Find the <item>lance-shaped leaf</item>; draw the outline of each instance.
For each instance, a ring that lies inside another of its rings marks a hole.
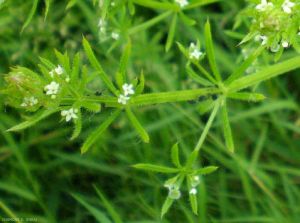
[[[193,173],[195,174],[206,175],[212,173],[218,169],[218,167],[216,166],[209,166],[202,168],[198,169]]]
[[[189,77],[198,83],[203,86],[212,86],[212,83],[205,79],[201,77],[188,65],[186,67],[187,74],[188,72]]]
[[[173,168],[163,166],[148,164],[143,163],[139,164],[133,165],[134,168],[147,171],[162,173],[175,173],[179,172],[179,169]]]
[[[55,54],[60,64],[61,64],[68,74],[72,73],[71,72],[70,65],[70,63],[69,57],[66,51],[63,55],[61,52],[60,52],[56,50],[55,49]]]
[[[141,94],[144,90],[145,84],[145,80],[143,71],[142,71],[139,78],[139,82],[136,88],[136,91],[135,91],[137,95]]]
[[[196,21],[192,19],[187,16],[182,12],[179,12],[180,19],[188,26],[192,26],[196,24]]]
[[[89,136],[86,140],[81,148],[81,152],[82,154],[88,151],[88,150],[97,140],[109,126],[119,115],[121,112],[121,110],[116,110],[106,119],[101,124],[93,133],[89,135]]]
[[[131,110],[131,109],[127,107],[126,109],[126,113],[131,123],[137,132],[143,140],[144,142],[149,143],[149,136],[145,129],[143,127],[138,120]]]
[[[21,34],[27,26],[28,26],[37,10],[37,8],[39,0],[34,0],[33,3],[32,7],[28,16],[21,30]]]
[[[207,21],[205,25],[205,38],[206,50],[210,66],[217,81],[221,82],[221,76],[218,69],[215,56],[213,42],[211,32],[211,27],[209,21]]]
[[[237,69],[231,74],[225,82],[225,84],[229,84],[233,81],[241,77],[246,71],[258,57],[262,52],[264,49],[264,47],[260,47],[254,51]]]
[[[170,27],[168,34],[168,35],[166,43],[166,51],[170,51],[169,50],[171,47],[173,43],[176,29],[177,19],[177,14],[176,12],[173,16]]]
[[[90,45],[88,41],[84,38],[83,39],[83,46],[86,54],[91,64],[97,71],[100,77],[106,85],[111,92],[118,96],[118,92],[116,88],[113,84],[109,77],[104,71],[102,67],[96,58]]]
[[[186,10],[197,7],[206,5],[214,3],[219,1],[221,0],[194,0],[192,1],[183,9]]]
[[[250,92],[234,92],[236,93],[231,93],[227,95],[227,98],[238,100],[252,102],[258,102],[266,99],[266,98],[263,94]]]
[[[71,137],[71,140],[73,140],[78,137],[81,132],[82,128],[82,117],[80,109],[78,109],[77,118],[76,120],[75,118],[74,125],[75,125],[74,128],[75,126],[73,133]]]
[[[286,60],[280,63],[264,68],[257,72],[251,75],[248,75],[244,77],[242,77],[232,82],[228,87],[228,88],[230,92],[234,92],[250,87],[259,83],[283,74],[290,71],[294,70],[300,67],[300,56],[298,56],[291,59]]]
[[[171,155],[172,161],[175,166],[179,168],[181,167],[181,165],[179,157],[179,150],[178,143],[174,144],[171,150]]]
[[[8,131],[19,131],[27,128],[32,126],[36,124],[40,121],[44,119],[54,113],[60,110],[58,109],[60,108],[56,108],[56,109],[45,110],[38,112],[27,120],[7,130]]]
[[[233,139],[232,132],[228,116],[228,114],[226,100],[224,100],[222,105],[221,108],[223,130],[225,141],[226,146],[227,148],[230,152],[234,152],[235,148],[234,147],[234,143]]]
[[[121,59],[118,72],[122,75],[123,82],[126,82],[126,70],[128,65],[131,52],[131,43],[130,39],[129,39],[127,44],[124,49]]]
[[[146,0],[148,1],[142,0],[132,0],[132,2],[134,2],[136,4],[140,5],[144,7],[155,9],[156,9],[173,10],[178,8],[177,5],[171,4],[171,3],[155,1],[153,0]]]
[[[168,211],[174,202],[175,200],[168,197],[166,198],[161,210],[161,218],[163,218],[163,217]]]
[[[45,4],[45,14],[44,18],[46,19],[49,11],[52,0],[44,0]]]
[[[198,208],[197,195],[197,191],[196,187],[193,187],[192,184],[191,177],[188,177],[187,180],[187,185],[189,192],[189,198],[190,204],[192,208],[193,213],[197,215],[198,213]]]

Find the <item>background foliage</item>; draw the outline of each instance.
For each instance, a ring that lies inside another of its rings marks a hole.
[[[79,151],[83,141],[108,115],[104,113],[94,114],[86,112],[82,135],[74,141],[69,141],[73,126],[60,121],[59,115],[55,115],[33,127],[18,134],[13,134],[5,130],[20,122],[28,113],[20,114],[0,101],[1,112],[0,117],[0,217],[35,217],[40,222],[129,222],[133,223],[176,222],[254,222],[295,223],[300,222],[300,170],[300,131],[299,88],[300,84],[299,71],[294,71],[285,76],[268,81],[258,86],[259,90],[267,96],[266,100],[258,103],[230,101],[228,107],[235,143],[236,151],[233,155],[227,151],[222,136],[221,120],[215,122],[201,153],[201,164],[221,167],[213,174],[202,177],[197,197],[199,205],[199,215],[195,216],[187,204],[187,199],[180,199],[162,221],[160,217],[161,206],[167,194],[167,190],[162,187],[166,176],[149,173],[139,172],[130,166],[137,163],[153,163],[170,166],[170,149],[174,143],[179,142],[182,159],[187,158],[195,144],[208,118],[206,114],[200,115],[203,108],[200,102],[157,105],[135,109],[141,121],[151,136],[150,144],[143,143],[127,121],[125,116],[121,116],[88,153],[81,155]],[[28,25],[22,30],[30,12],[33,1],[12,0],[0,3],[0,69],[1,77],[13,66],[20,65],[36,69],[38,58],[43,57],[51,59],[55,57],[54,50],[67,51],[72,55],[82,50],[81,42],[83,35],[89,40],[106,71],[111,74],[117,69],[122,47],[126,40],[121,37],[117,44],[111,39],[104,41],[99,34],[97,25],[101,15],[100,8],[91,1],[74,1],[66,11],[67,1],[53,0],[46,19],[45,14],[46,5],[41,0],[37,5],[37,9]],[[150,28],[132,35],[132,54],[128,74],[133,78],[139,75],[142,69],[146,80],[145,92],[157,92],[195,88],[197,84],[188,78],[185,69],[185,59],[175,45],[166,53],[165,46],[171,18],[167,18]],[[217,60],[221,73],[225,75],[231,73],[242,59],[241,48],[237,46],[242,37],[248,32],[246,26],[241,26],[238,33],[231,32],[234,22],[234,18],[245,6],[244,2],[236,0],[220,2],[187,11],[188,15],[197,21],[196,26],[188,26],[178,21],[174,39],[187,46],[197,39],[204,40],[204,24],[208,17],[211,21]],[[115,26],[126,34],[128,29],[161,13],[160,11],[136,6],[136,15],[120,17]],[[259,62],[265,65],[270,63],[273,54],[264,53]],[[282,60],[295,56],[295,52],[291,50],[282,55]],[[103,89],[94,89],[95,94]],[[0,87],[4,83],[0,78]],[[93,83],[97,86],[102,83]]]

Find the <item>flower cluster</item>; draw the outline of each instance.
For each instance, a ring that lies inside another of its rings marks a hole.
[[[120,35],[118,31],[114,30],[111,33],[109,37],[108,34],[108,29],[109,29],[107,20],[106,20],[102,18],[100,18],[98,22],[99,35],[101,39],[105,39],[104,40],[110,37],[111,38],[114,40],[118,40],[120,37]],[[113,4],[112,6],[114,6]]]
[[[247,15],[252,17],[252,23],[250,32],[243,41],[244,43],[253,37],[256,42],[260,42],[261,45],[266,47],[275,53],[278,52],[282,52],[286,48],[293,46],[299,45],[300,40],[299,35],[300,19],[299,15],[300,15],[299,0],[282,0],[278,1],[270,0],[262,0],[253,7],[249,9]]]
[[[188,5],[189,4],[187,0],[175,0],[176,3],[182,8]]]
[[[134,85],[130,84],[125,83],[125,85],[124,83],[122,87],[123,93],[124,94],[120,94],[118,98],[118,103],[125,105],[126,105],[129,99],[130,99],[130,95],[133,95],[135,92],[133,88],[133,86]]]
[[[37,103],[38,105],[38,99],[33,96],[31,97],[25,97],[21,105],[21,107],[31,107],[36,105]]]
[[[78,109],[70,108],[69,110],[65,110],[61,111],[61,116],[65,117],[67,123],[68,122],[72,120],[72,119],[76,119],[78,118],[77,113],[78,113]]]
[[[201,52],[199,48],[196,44],[192,42],[191,44],[190,42],[189,51],[189,58],[192,60],[199,60],[200,58],[203,54],[203,52]]]
[[[50,95],[52,99],[55,99],[58,93],[60,87],[59,83],[58,83],[54,81],[52,81],[52,82],[44,87],[45,92],[46,90],[46,95]]]

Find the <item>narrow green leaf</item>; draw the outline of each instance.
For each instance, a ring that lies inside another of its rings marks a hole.
[[[119,67],[119,71],[118,71],[122,76],[123,82],[126,82],[126,70],[128,65],[131,52],[131,42],[129,38],[128,42],[125,47],[123,51],[123,52],[120,63]]]
[[[211,27],[209,21],[207,21],[205,25],[205,36],[206,50],[210,66],[216,79],[216,80],[220,82],[222,80],[216,62],[216,58],[215,58],[213,42],[211,32]]]
[[[238,100],[240,100],[250,102],[258,102],[266,99],[266,98],[263,94],[250,92],[234,92],[236,93],[231,93],[227,95],[227,98]]]
[[[188,65],[187,64],[186,69],[188,74],[190,78],[197,82],[198,83],[203,86],[212,86],[212,83],[209,81],[201,77]]]
[[[141,5],[141,6],[154,9],[158,9],[171,10],[177,9],[176,5],[169,3],[165,2],[161,2],[152,0],[146,0],[148,1],[142,0],[133,0],[131,1],[135,3],[136,4]]]
[[[132,17],[135,13],[135,7],[132,1],[133,0],[128,0],[128,8],[131,16],[132,14]]]
[[[197,198],[197,194],[193,194],[189,193],[189,198],[193,213],[197,215],[198,215],[198,205]]]
[[[188,169],[192,168],[193,164],[194,165],[196,158],[197,160],[198,155],[198,151],[194,150],[189,156],[186,162],[185,167]]]
[[[97,70],[100,77],[104,82],[111,92],[118,96],[118,92],[117,90],[108,76],[104,71],[102,67],[96,58],[90,45],[88,41],[84,38],[83,39],[83,46],[86,54],[92,66]]]
[[[181,166],[180,160],[179,157],[179,150],[178,143],[174,144],[171,150],[171,155],[173,164],[177,167],[180,168]]]
[[[133,165],[134,168],[147,171],[162,173],[175,173],[179,172],[179,170],[175,168],[173,168],[162,166],[155,165],[142,163],[141,164],[137,164]]]
[[[145,82],[144,74],[143,71],[142,71],[139,78],[139,82],[136,88],[136,95],[137,95],[141,94],[144,90]]]
[[[45,14],[44,18],[46,21],[47,16],[49,12],[50,7],[52,0],[44,0],[46,8],[45,6]]]
[[[218,167],[216,166],[210,166],[206,167],[199,169],[195,171],[195,174],[206,175],[212,173],[218,169]]]
[[[255,73],[251,75],[248,75],[244,77],[242,77],[232,82],[228,87],[230,92],[234,92],[250,87],[259,83],[275,77],[296,69],[300,67],[300,56],[290,59],[286,60],[280,63],[266,67]]]
[[[60,64],[61,65],[62,65],[66,72],[69,74],[71,73],[70,62],[69,56],[68,55],[66,51],[65,54],[63,54],[60,52],[56,50],[55,49],[55,54]]]
[[[95,103],[86,101],[82,101],[81,103],[80,101],[80,106],[81,106],[88,110],[89,111],[96,113],[100,112],[101,110],[101,104],[99,103]]]
[[[21,30],[21,34],[27,26],[28,26],[31,21],[33,17],[36,12],[39,0],[34,0],[33,3],[31,10]]]
[[[263,51],[266,48],[262,47],[260,47],[254,51],[242,64],[242,65],[237,68],[228,78],[225,82],[225,84],[229,84],[233,81],[241,77],[245,72],[252,64],[258,57]]]
[[[54,113],[60,110],[57,107],[56,109],[46,110],[45,110],[38,112],[27,120],[15,126],[14,126],[7,130],[8,131],[19,131],[30,127],[36,124],[40,121],[44,119]]]
[[[74,6],[77,2],[77,0],[69,0],[67,5],[66,8],[67,9],[69,9]]]
[[[177,14],[176,12],[173,16],[170,27],[168,34],[167,40],[166,42],[166,46],[165,48],[167,53],[171,47],[173,43],[174,38],[176,29],[177,18]]]
[[[226,146],[229,151],[233,153],[235,149],[234,147],[234,143],[233,139],[232,132],[228,116],[228,114],[226,100],[224,100],[222,105],[221,108],[222,120],[223,130]]]
[[[113,206],[107,199],[101,191],[94,185],[94,189],[95,189],[102,202],[103,205],[106,209],[110,215],[114,223],[123,223],[123,221],[122,221],[120,216]]]
[[[192,0],[194,1],[190,1],[192,2],[188,4],[184,9],[185,10],[191,9],[197,7],[206,5],[221,1],[222,0]]]
[[[136,130],[137,132],[143,140],[144,142],[149,143],[149,136],[145,129],[143,127],[138,120],[131,110],[131,109],[127,107],[126,109],[126,113],[131,123]]]
[[[99,208],[97,208],[91,205],[85,200],[80,196],[76,194],[71,193],[72,197],[76,200],[83,206],[87,209],[90,214],[95,217],[96,220],[100,223],[112,223],[103,212],[100,211]]]
[[[101,135],[109,126],[119,115],[121,112],[121,110],[115,110],[107,119],[102,122],[100,126],[92,133],[89,136],[86,140],[81,148],[81,152],[82,154],[88,151],[88,150],[97,140]]]
[[[164,216],[168,211],[174,202],[174,199],[172,199],[168,197],[167,197],[162,207],[161,212],[161,218],[165,217]]]
[[[76,120],[75,118],[74,125],[75,125],[74,128],[75,126],[73,133],[71,137],[71,140],[73,140],[77,138],[80,134],[82,129],[82,117],[80,109],[78,109],[78,113],[77,114],[78,118]]]
[[[71,76],[71,80],[75,82],[76,84],[79,78],[79,74],[81,65],[80,57],[80,53],[77,53],[74,58],[73,60],[72,67]]]
[[[184,23],[185,24],[188,26],[192,26],[196,24],[196,21],[192,19],[187,16],[182,12],[180,12],[179,15],[181,19]]]

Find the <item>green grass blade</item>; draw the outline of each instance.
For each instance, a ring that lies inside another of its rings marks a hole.
[[[33,17],[36,12],[39,0],[34,0],[33,3],[31,10],[21,30],[21,34],[24,30],[30,23],[33,18]]]
[[[98,195],[107,211],[110,215],[114,223],[123,223],[123,221],[121,219],[120,214],[119,216],[118,212],[107,199],[101,191],[94,185],[94,189],[95,189]]]
[[[110,91],[117,96],[118,96],[118,92],[116,88],[113,84],[111,80],[110,80],[108,76],[104,71],[102,67],[96,58],[92,49],[88,41],[84,38],[83,39],[83,46],[86,54],[92,66],[97,70],[100,77],[104,82]]]
[[[102,223],[112,223],[103,212],[102,212],[97,208],[91,205],[80,196],[76,194],[71,193],[72,197],[88,210],[89,213],[93,216],[94,216],[97,221],[97,222]]]
[[[176,29],[177,19],[177,14],[174,14],[172,19],[171,22],[170,28],[169,30],[165,49],[167,53],[171,47],[173,43]]]
[[[222,105],[221,108],[223,130],[225,141],[226,146],[229,151],[233,153],[235,149],[234,144],[231,127],[230,124],[228,116],[228,114],[226,100],[224,100]]]
[[[243,77],[240,78],[234,81],[228,86],[229,90],[229,91],[233,92],[241,90],[255,85],[267,80],[278,76],[284,74],[288,72],[296,69],[300,67],[300,56],[298,56],[291,59],[286,60],[280,63],[273,65],[267,67],[262,69],[256,73]]]
[[[205,25],[205,36],[206,52],[208,57],[209,63],[215,77],[218,82],[221,82],[222,79],[217,66],[216,61],[214,50],[213,42],[211,32],[211,27],[209,21],[207,21]]]
[[[48,15],[52,0],[44,0],[45,4],[45,14],[44,18],[46,21],[47,15]]]
[[[138,120],[131,110],[130,108],[126,108],[126,113],[130,121],[133,126],[144,142],[149,143],[149,136],[145,129],[143,127]]]
[[[7,131],[18,131],[31,127],[36,124],[40,121],[46,118],[59,110],[57,107],[56,109],[54,109],[43,111],[38,112],[30,118],[30,119],[8,129]]]
[[[81,148],[81,152],[82,154],[88,151],[88,150],[96,141],[101,135],[109,126],[119,115],[121,112],[121,110],[116,110],[103,122],[102,122],[100,126],[90,135],[89,136],[86,140]]]
[[[173,168],[162,166],[155,165],[142,163],[140,164],[136,164],[131,167],[133,167],[140,170],[155,172],[162,173],[175,173],[179,172],[179,170],[175,168]]]

